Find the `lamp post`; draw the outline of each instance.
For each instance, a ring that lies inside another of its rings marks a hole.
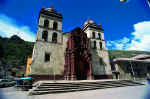
[[[53,71],[54,83],[55,81],[55,74],[56,76],[55,69],[55,60],[53,60]]]
[[[135,74],[133,68],[131,61],[130,59],[130,64],[133,75],[133,79],[135,80]]]

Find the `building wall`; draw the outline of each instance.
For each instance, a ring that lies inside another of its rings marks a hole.
[[[131,74],[132,71],[127,70],[127,64],[126,66],[122,64],[119,64],[118,67],[119,71],[117,72],[121,73],[119,75],[119,79],[132,80],[133,80],[133,78]],[[115,77],[114,76],[114,78],[115,78]]]
[[[64,51],[62,50],[63,48],[62,44],[55,44],[38,41],[38,42],[35,43],[34,51],[33,60],[31,64],[31,70],[30,74],[33,75],[53,75],[55,71],[56,76],[57,75],[63,75],[64,71]],[[45,53],[50,53],[50,61],[46,62],[44,61],[45,57]]]
[[[70,37],[70,33],[66,33],[68,34],[64,34],[63,37],[63,46],[64,54],[67,47],[67,42]]]
[[[148,64],[140,63],[132,63],[132,68],[130,62],[128,63],[121,63],[121,62],[117,64],[114,65],[118,66],[119,70],[118,73],[119,71],[119,79],[132,80],[136,79],[137,80],[146,79],[150,73],[147,68],[150,66]],[[114,72],[113,74],[113,78],[116,79]],[[133,67],[133,71],[132,69]]]
[[[28,76],[30,72],[30,68],[32,60],[31,56],[30,58],[29,56],[27,59],[27,64],[26,69],[25,76]]]
[[[87,36],[90,40],[90,52],[92,56],[92,69],[93,75],[98,76],[100,77],[97,78],[101,78],[100,76],[103,76],[107,75],[111,76],[109,77],[112,78],[111,75],[112,77],[111,67],[110,65],[108,51],[106,49],[105,45],[104,34],[102,30],[96,29],[89,27],[84,30],[87,34]],[[95,32],[95,38],[93,38],[92,33],[93,32]],[[96,41],[96,48],[94,48],[94,41]],[[102,42],[102,50],[100,47],[100,42]],[[100,59],[102,59],[103,63],[100,62]],[[99,33],[101,37],[100,39],[98,33]],[[104,78],[106,77],[101,77]]]
[[[92,68],[94,75],[112,75],[111,70],[111,68],[109,60],[108,51],[106,50],[101,50],[97,49],[97,50],[91,48],[90,53],[91,51],[92,57]],[[100,59],[101,57],[103,61],[103,64],[101,64]]]
[[[40,13],[39,19],[38,22],[37,38],[35,43],[34,46],[32,58],[32,61],[30,69],[30,75],[35,77],[37,76],[41,77],[46,78],[51,75],[52,76],[54,75],[59,76],[64,74],[64,61],[65,63],[64,56],[63,38],[62,33],[62,19],[57,17]],[[43,37],[42,39],[43,31],[47,31],[48,33],[47,40],[43,40],[45,39]],[[52,41],[53,33],[57,33],[57,41]],[[47,26],[49,27],[44,26],[45,19],[46,21],[47,19],[49,24]],[[58,23],[57,24],[57,28],[55,30],[53,26],[54,22]],[[48,61],[45,60],[47,55],[45,54],[48,54]],[[54,14],[53,12],[49,11],[48,13]],[[48,11],[46,8],[45,11],[47,10]]]

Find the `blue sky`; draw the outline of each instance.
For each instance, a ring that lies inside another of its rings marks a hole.
[[[120,0],[66,0],[0,0],[0,35],[4,37],[9,37],[15,34],[19,36],[23,39],[29,41],[35,41],[37,28],[38,16],[39,12],[42,7],[50,7],[52,4],[57,11],[62,13],[63,17],[63,32],[67,32],[72,30],[73,29],[78,26],[82,26],[85,21],[89,18],[93,20],[98,24],[101,23],[104,30],[106,45],[108,49],[129,50],[141,50],[150,51],[150,47],[148,46],[150,43],[150,9],[146,1],[147,0],[129,0],[128,2],[124,3],[120,3]]]

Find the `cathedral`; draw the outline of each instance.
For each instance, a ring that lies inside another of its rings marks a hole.
[[[62,22],[63,18],[61,13],[59,13],[53,8],[42,8],[40,11],[38,22],[38,28],[37,32],[36,41],[34,45],[31,64],[30,63],[30,68],[29,75],[36,79],[40,79],[42,80],[46,79],[53,80],[85,80],[106,79],[111,79],[112,75],[111,68],[109,60],[108,52],[105,46],[104,33],[102,28],[101,25],[97,25],[93,20],[89,19],[85,22],[82,28],[78,27],[69,32],[65,33],[62,32]]]

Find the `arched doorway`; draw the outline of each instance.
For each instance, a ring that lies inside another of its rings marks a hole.
[[[76,71],[76,79],[79,80],[87,80],[88,76],[89,66],[88,62],[83,60],[80,60],[77,64],[76,69],[75,73]]]

